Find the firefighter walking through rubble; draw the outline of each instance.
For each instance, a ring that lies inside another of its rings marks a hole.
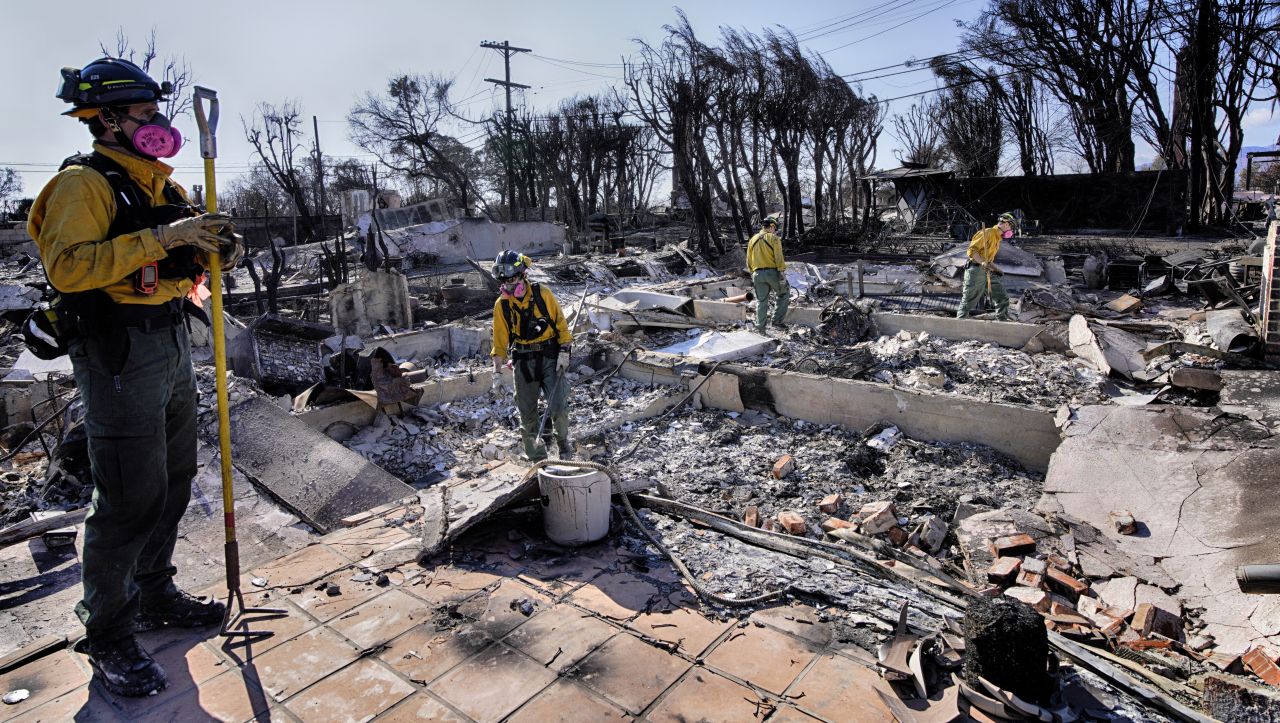
[[[785,319],[790,301],[790,289],[785,276],[785,263],[780,236],[776,234],[777,220],[771,216],[764,220],[761,230],[748,241],[746,252],[748,269],[751,273],[757,304],[757,332],[764,335],[766,328],[770,295],[776,296],[776,307],[773,316],[773,325],[781,330],[786,328]]]
[[[143,696],[166,687],[165,672],[136,641],[134,631],[161,626],[200,627],[221,623],[223,604],[193,597],[175,587],[173,555],[178,525],[187,507],[196,470],[196,386],[190,355],[186,297],[203,279],[208,252],[221,252],[224,268],[234,267],[244,250],[227,217],[199,213],[170,177],[173,169],[158,159],[176,155],[182,139],[156,105],[172,90],[127,61],[104,57],[79,70],[65,67],[59,98],[74,105],[66,114],[85,122],[95,139],[92,154],[71,157],[40,193],[30,212],[28,230],[36,242],[50,284],[58,292],[56,332],[68,350],[84,410],[94,491],[85,527],[82,561],[83,598],[75,607],[87,634],[77,645],[107,688],[120,695]]]
[[[500,284],[500,296],[494,306],[491,356],[494,364],[494,386],[499,387],[502,368],[509,357],[514,367],[515,397],[521,423],[521,435],[526,457],[535,463],[548,457],[550,436],[539,428],[538,400],[542,394],[547,398],[548,414],[561,459],[570,457],[574,451],[569,436],[568,408],[569,383],[564,374],[570,359],[571,332],[556,299],[548,288],[527,280],[529,258],[510,250],[498,254],[493,267],[493,274]]]
[[[961,302],[956,314],[956,318],[968,318],[971,309],[985,290],[996,305],[997,319],[1009,321],[1009,298],[1002,283],[1001,274],[995,267],[995,261],[1002,239],[1012,237],[1015,219],[1011,213],[1002,213],[995,227],[983,228],[973,235],[967,251],[968,260],[963,279],[963,293]]]

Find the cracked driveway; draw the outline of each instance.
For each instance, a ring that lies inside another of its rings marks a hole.
[[[1280,439],[1265,424],[1208,410],[1177,407],[1135,408],[1096,406],[1081,408],[1050,463],[1040,508],[1064,512],[1096,525],[1123,552],[1142,561],[1156,563],[1180,584],[1176,594],[1188,608],[1204,608],[1201,619],[1221,652],[1238,653],[1262,641],[1280,645],[1280,599],[1244,595],[1237,590],[1234,572],[1236,565],[1280,561],[1280,505],[1274,504],[1280,480]],[[1111,510],[1131,510],[1140,523],[1137,535],[1115,534],[1106,517]]]

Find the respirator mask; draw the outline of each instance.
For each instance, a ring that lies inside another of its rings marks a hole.
[[[141,155],[152,159],[169,158],[175,156],[183,145],[183,138],[180,132],[172,126],[171,121],[162,113],[156,112],[148,120],[132,116],[122,111],[116,111],[116,117],[130,120],[139,125],[128,142]],[[122,134],[117,130],[117,139]]]

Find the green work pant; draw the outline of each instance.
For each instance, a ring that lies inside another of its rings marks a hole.
[[[757,329],[759,333],[764,334],[768,317],[769,298],[772,293],[777,297],[773,321],[775,325],[782,324],[788,310],[790,295],[789,286],[781,272],[776,269],[761,269],[754,272],[752,277],[757,304]]]
[[[540,394],[546,394],[550,408],[548,425],[553,429],[560,451],[566,450],[569,425],[567,403],[570,385],[568,379],[561,379],[557,388],[556,357],[555,353],[532,352],[526,355],[518,353],[514,355],[514,367],[515,399],[521,422],[521,435],[526,457],[531,461],[539,461],[546,458],[548,454],[545,443],[539,436],[540,417],[538,405]]]
[[[988,276],[990,280],[990,297],[996,306],[998,320],[1009,320],[1009,298],[1003,286],[1002,278],[999,274],[991,273],[977,265],[971,265],[966,269],[963,279],[963,294],[961,303],[956,313],[956,318],[967,318],[973,306],[988,289]]]
[[[181,323],[159,329],[124,328],[71,342],[69,354],[84,407],[91,470],[94,486],[90,511],[86,518],[82,558],[83,599],[75,607],[91,641],[109,641],[131,634],[141,600],[161,600],[176,594],[172,557],[179,523],[187,507],[196,470],[196,391],[187,329]]]

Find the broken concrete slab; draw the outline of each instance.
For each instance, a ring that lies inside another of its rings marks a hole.
[[[343,518],[369,508],[414,496],[413,488],[282,409],[270,400],[256,398],[231,409],[235,464],[253,481],[318,530],[328,532],[339,526]]]
[[[1275,471],[1280,462],[1280,450],[1271,431],[1256,422],[1189,408],[1143,409],[1083,407],[1066,430],[1066,437],[1050,464],[1040,509],[1057,506],[1064,514],[1087,522],[1100,536],[1090,544],[1081,528],[1073,528],[1082,567],[1100,549],[1104,566],[1115,567],[1136,559],[1146,571],[1162,570],[1170,581],[1146,580],[1153,586],[1176,592],[1183,606],[1205,608],[1202,620],[1221,626],[1211,632],[1221,652],[1242,653],[1251,642],[1270,639],[1271,627],[1249,625],[1246,621],[1259,613],[1259,602],[1234,589],[1235,566],[1280,559],[1280,543],[1272,532],[1280,522],[1280,510],[1273,504]],[[1116,507],[1142,511],[1138,534],[1123,536],[1108,527],[1107,514]],[[1126,573],[1142,579],[1143,569],[1129,569]]]
[[[1224,369],[1219,372],[1223,384],[1218,405],[1226,411],[1243,413],[1265,423],[1273,429],[1280,430],[1280,371],[1268,370],[1248,370]]]
[[[1141,355],[1147,345],[1136,336],[1120,330],[1092,323],[1082,315],[1076,315],[1071,318],[1069,329],[1069,337],[1072,353],[1089,362],[1105,375],[1113,373],[1131,379],[1135,373],[1145,370],[1147,364]]]

